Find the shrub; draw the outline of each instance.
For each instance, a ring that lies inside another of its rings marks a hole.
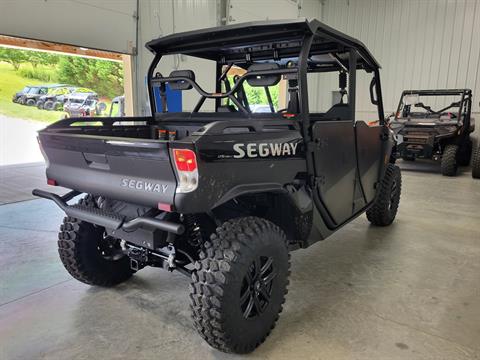
[[[20,68],[17,72],[20,76],[25,78],[32,79],[36,79],[41,81],[50,82],[55,82],[57,77],[54,69],[47,69],[38,67],[36,68]]]

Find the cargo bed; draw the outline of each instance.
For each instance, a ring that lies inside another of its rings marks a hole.
[[[160,124],[149,117],[136,117],[132,118],[72,118],[59,121],[39,132],[39,142],[47,160],[47,177],[50,183],[83,192],[156,208],[159,204],[173,204],[176,186],[175,172],[170,161],[170,144],[186,138],[193,132],[202,127],[203,122],[195,124],[187,121],[164,121]],[[160,130],[175,133],[175,139],[159,139]]]

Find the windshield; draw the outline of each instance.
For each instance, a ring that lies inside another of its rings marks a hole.
[[[73,98],[69,99],[69,102],[73,104],[83,104],[85,100],[83,99],[76,98]]]
[[[462,94],[460,93],[456,95],[430,94],[414,93],[403,94],[396,116],[396,118],[419,119],[431,119],[433,120],[441,118],[457,118],[460,112],[460,108],[462,100]]]
[[[32,95],[38,94],[40,93],[40,89],[42,88],[38,88],[32,87],[34,88],[30,88],[28,91],[28,94],[34,94]]]

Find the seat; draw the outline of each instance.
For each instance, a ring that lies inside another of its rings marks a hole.
[[[338,103],[336,104],[335,104],[327,111],[323,117],[326,120],[353,120],[351,114],[349,105],[344,103]]]

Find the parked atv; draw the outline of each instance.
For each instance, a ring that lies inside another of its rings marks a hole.
[[[63,106],[67,99],[68,95],[76,91],[77,87],[68,86],[61,87],[55,88],[48,92],[47,94],[40,97],[36,104],[37,108],[47,110],[54,110],[59,111],[63,110]]]
[[[17,102],[22,105],[34,106],[36,103],[36,99],[45,94],[48,92],[48,87],[43,85],[41,86],[30,86],[28,87],[28,91],[24,92],[21,93],[17,99]]]
[[[307,247],[326,238],[363,213],[373,225],[388,226],[394,221],[400,201],[401,174],[392,155],[395,144],[393,132],[385,125],[378,63],[362,43],[317,21],[296,20],[248,23],[174,34],[149,42],[146,47],[155,54],[147,78],[152,116],[144,117],[70,118],[59,121],[39,132],[39,140],[47,161],[47,184],[74,189],[63,197],[41,190],[33,190],[34,195],[52,200],[66,213],[58,238],[59,254],[66,269],[75,278],[90,285],[113,286],[125,281],[147,265],[177,271],[191,277],[190,296],[193,321],[200,335],[212,346],[225,352],[248,353],[261,344],[271,332],[282,310],[289,281],[291,250]],[[184,54],[211,61],[216,66],[215,87],[211,93],[199,86],[191,69],[174,70],[166,77],[156,70],[164,54]],[[307,73],[329,72],[338,74],[340,91],[346,98],[325,112],[309,111]],[[244,96],[244,84],[266,90],[278,85],[283,77],[288,85],[288,107],[270,112],[252,113]],[[371,126],[355,117],[356,75],[364,70],[371,76],[369,97],[378,111],[379,124]],[[174,90],[198,92],[199,100],[192,112],[174,112],[169,108]],[[234,65],[247,71],[233,83],[227,75]],[[207,99],[213,100],[214,112],[200,112]],[[67,203],[80,194],[85,194],[77,204]]]
[[[12,98],[12,102],[16,103],[20,103],[20,98],[21,100],[22,96],[26,94],[31,90],[32,86],[26,86],[20,91],[15,93]]]
[[[39,99],[43,96],[48,94],[52,90],[57,88],[67,86],[63,84],[53,84],[51,85],[32,86],[29,91],[21,96],[19,102],[24,105],[31,106],[36,106]]]
[[[62,109],[68,114],[68,117],[76,117],[93,116],[100,115],[106,108],[105,103],[100,103],[98,100],[98,95],[95,93],[71,93],[68,97]]]
[[[390,126],[396,134],[398,143],[397,147],[398,155],[406,161],[413,161],[417,158],[434,159],[441,158],[441,171],[444,176],[456,176],[458,166],[469,166],[472,150],[472,142],[469,135],[474,131],[475,123],[471,116],[472,92],[468,89],[457,89],[455,90],[406,90],[402,94],[395,118],[389,122]]]

